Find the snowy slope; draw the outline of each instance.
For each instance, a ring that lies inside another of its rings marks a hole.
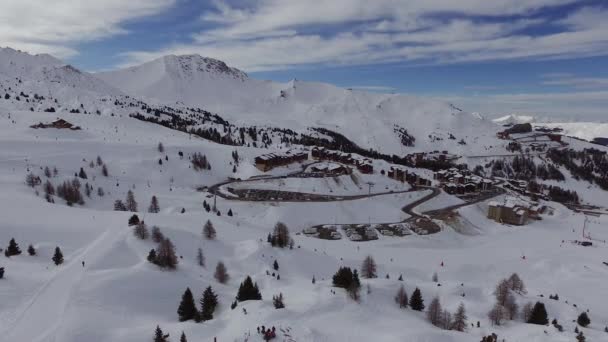
[[[131,95],[172,104],[177,103],[204,108],[217,113],[238,124],[263,125],[271,124],[279,127],[300,130],[310,127],[322,127],[339,132],[363,147],[398,154],[412,150],[447,149],[457,152],[467,149],[449,139],[450,132],[457,141],[463,139],[473,144],[471,137],[482,135],[490,129],[495,130],[494,124],[477,115],[464,113],[447,103],[403,95],[378,94],[339,88],[329,84],[293,80],[286,83],[281,83],[252,79],[242,72],[216,60],[195,55],[181,56],[168,56],[128,69],[96,74],[99,78]],[[404,128],[417,139],[414,149],[402,146],[395,130],[398,126]]]

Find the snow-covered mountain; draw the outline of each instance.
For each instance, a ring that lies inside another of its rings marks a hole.
[[[328,84],[295,80],[285,83],[281,83],[252,79],[243,72],[229,67],[223,62],[195,55],[182,56],[166,56],[141,65],[121,70],[96,74],[101,79],[132,96],[154,100],[169,104],[182,103],[188,106],[200,107],[219,114],[232,122],[253,125],[272,125],[297,130],[313,127],[323,127],[343,134],[363,147],[401,155],[405,151],[395,130],[403,128],[417,140],[414,149],[425,150],[430,148],[463,151],[463,145],[454,144],[453,140],[467,140],[493,128],[493,124],[476,115],[463,112],[448,103],[405,95],[381,94],[345,89]]]
[[[498,124],[503,125],[510,125],[528,123],[532,123],[536,122],[536,118],[533,116],[519,115],[515,114],[512,114],[497,118],[493,120],[492,121]]]

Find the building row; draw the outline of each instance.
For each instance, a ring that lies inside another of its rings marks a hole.
[[[308,159],[308,153],[304,151],[296,150],[290,150],[280,153],[271,153],[262,155],[255,158],[255,167],[264,172],[268,171],[276,167],[288,165],[292,163],[304,161]]]
[[[492,190],[494,184],[493,180],[476,175],[467,170],[460,170],[456,168],[451,168],[447,170],[441,170],[434,173],[434,179],[440,182],[441,186],[447,193],[459,195],[484,191]]]
[[[372,160],[355,154],[341,152],[341,151],[330,150],[322,147],[314,147],[311,151],[311,155],[313,159],[320,160],[326,160],[331,161],[338,162],[356,167],[361,173],[368,174],[373,174],[373,164]]]
[[[389,178],[403,182],[406,182],[412,185],[427,186],[431,186],[431,181],[420,176],[414,173],[409,171],[403,167],[397,166],[391,166],[388,170],[387,175]]]

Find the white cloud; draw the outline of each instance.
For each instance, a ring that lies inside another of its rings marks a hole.
[[[329,2],[321,0],[262,0],[247,2],[245,7],[233,6],[225,1],[215,0],[215,9],[201,14],[201,20],[215,24],[214,28],[193,34],[191,43],[169,45],[154,51],[134,51],[124,54],[126,58],[124,65],[133,65],[167,54],[196,53],[221,59],[247,71],[275,70],[313,64],[339,65],[383,63],[404,61],[429,64],[442,64],[493,60],[574,58],[608,54],[608,27],[601,18],[608,17],[608,11],[601,8],[584,8],[563,19],[552,22],[550,18],[543,18],[541,9],[574,2],[576,0],[431,0],[423,1],[385,0],[334,0]],[[563,29],[559,32],[533,36],[523,33],[524,29],[548,23]],[[522,18],[514,21],[503,17],[516,14]],[[472,19],[472,16],[490,16],[493,20]],[[438,19],[438,14],[443,14],[442,19]]]
[[[120,25],[126,21],[145,16],[155,14],[173,4],[175,0],[105,0],[101,1],[59,0],[48,1],[38,0],[0,0],[0,45],[4,45],[34,53],[49,53],[61,58],[71,56],[78,52],[74,47],[77,43],[94,40],[126,32]]]
[[[543,75],[543,79],[542,84],[552,86],[561,86],[579,89],[608,89],[608,78],[602,77],[582,77],[567,73],[561,74],[547,74]]]

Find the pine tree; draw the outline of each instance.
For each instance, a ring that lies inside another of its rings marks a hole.
[[[168,342],[169,334],[164,334],[160,327],[157,324],[157,327],[155,331],[155,336],[153,340],[153,342]]]
[[[202,248],[199,247],[197,251],[197,261],[199,266],[204,267],[205,267],[205,259]]]
[[[412,310],[421,311],[423,311],[425,307],[424,305],[424,301],[422,297],[420,289],[416,287],[416,288],[412,294],[409,304]]]
[[[164,238],[164,234],[161,232],[159,227],[157,226],[153,226],[152,229],[151,236],[152,240],[156,243],[160,243]]]
[[[170,269],[174,269],[177,267],[178,261],[173,244],[168,238],[164,238],[161,242],[158,247],[157,258],[157,264],[161,267]]]
[[[438,274],[435,272],[432,277],[432,281],[436,283],[438,282]]]
[[[87,179],[87,177],[86,173],[82,167],[81,167],[79,172],[78,177],[82,179]]]
[[[133,212],[137,212],[137,203],[136,201],[133,193],[132,190],[128,190],[126,199],[125,203],[127,210]]]
[[[164,144],[163,146],[162,142],[159,142],[158,146],[157,147],[158,152],[160,153],[164,153]]]
[[[134,235],[140,239],[144,240],[148,238],[149,237],[149,233],[144,221],[140,221],[135,227],[133,231]]]
[[[218,298],[216,294],[215,294],[212,289],[209,285],[205,290],[200,301],[201,308],[201,312],[200,316],[202,321],[205,321],[213,319],[213,314],[215,310],[218,305]]]
[[[285,248],[290,244],[291,240],[289,230],[285,224],[281,222],[277,222],[274,228],[271,238],[271,246],[276,247]]]
[[[544,303],[538,302],[537,302],[534,307],[532,311],[529,319],[527,323],[542,325],[546,325],[548,322],[547,314]]]
[[[576,337],[577,341],[580,342],[585,342],[586,340],[586,339],[582,331],[581,332],[580,331]]]
[[[5,271],[5,268],[4,267],[0,267],[0,279],[3,279]]]
[[[48,178],[50,178],[52,175],[50,168],[47,166],[45,166],[44,171],[44,175]]]
[[[108,177],[109,175],[109,174],[106,164],[103,164],[102,169],[102,174],[104,177]]]
[[[233,213],[231,209],[230,208],[227,214],[230,218],[231,217],[233,216]]]
[[[404,286],[402,285],[401,285],[395,297],[395,301],[399,306],[401,308],[406,308],[408,304],[408,297]]]
[[[96,159],[96,163],[98,166],[102,166],[103,164],[102,158],[99,156],[98,155]]]
[[[466,330],[467,324],[467,317],[465,307],[463,303],[461,303],[458,308],[454,316],[454,320],[453,327],[454,330],[462,332]]]
[[[28,247],[28,251],[27,249],[29,255],[31,256],[35,256],[36,255],[36,251],[34,247],[30,244]]]
[[[403,277],[400,273],[400,275],[398,279],[399,281],[403,281]]]
[[[372,256],[368,255],[364,260],[361,267],[361,272],[363,277],[368,279],[373,278],[377,278],[377,267],[375,262]]]
[[[208,240],[214,240],[216,237],[216,231],[211,221],[209,220],[208,219],[203,228],[203,236]]]
[[[151,213],[158,213],[160,210],[158,200],[156,196],[152,196],[150,206],[149,204],[148,212]]]
[[[120,200],[116,200],[114,203],[114,211],[127,211],[127,209],[123,202]]]
[[[231,305],[231,309],[233,310],[237,307],[238,303],[238,301],[236,300],[234,300]]]
[[[57,266],[63,263],[64,261],[63,255],[59,247],[57,246],[53,255],[52,260]]]
[[[10,242],[9,240],[9,245],[5,251],[5,255],[8,257],[15,255],[19,255],[22,253],[19,247],[14,238],[11,238]]]
[[[182,330],[182,333],[180,337],[180,342],[187,342],[187,339],[185,334]]]
[[[502,306],[505,306],[509,293],[510,289],[510,285],[508,280],[504,279],[499,282],[499,283],[496,287],[494,293],[496,300],[496,302]]]
[[[524,282],[521,279],[517,273],[513,273],[509,278],[507,281],[508,281],[509,288],[513,291],[520,294],[524,294],[527,292],[525,286]]]
[[[587,327],[591,322],[586,312],[582,312],[578,317],[577,319],[577,323],[581,326],[583,327]]]
[[[427,312],[427,318],[432,325],[438,326],[438,327],[442,325],[442,316],[443,310],[438,297],[434,297],[429,305]]]
[[[219,261],[217,265],[215,271],[214,276],[217,281],[222,284],[226,284],[228,282],[229,278],[226,268],[223,262]]]
[[[150,263],[157,264],[157,256],[156,251],[155,249],[151,249],[147,257],[147,259]]]
[[[275,308],[276,309],[280,309],[285,308],[284,302],[282,293],[278,293],[280,294],[278,295],[273,296],[273,304]]]
[[[177,311],[179,318],[180,322],[191,320],[196,320],[198,316],[198,312],[195,303],[191,289],[187,288],[182,296],[182,298]]]
[[[312,283],[313,284],[317,283],[316,282],[315,276],[313,274]]]
[[[258,288],[257,283],[254,284],[250,276],[247,276],[244,281],[240,285],[236,299],[240,302],[250,300],[261,300],[262,298],[261,294]]]
[[[279,269],[279,265],[277,260],[275,260],[273,264],[273,267],[275,271],[278,271]]]
[[[51,196],[55,195],[55,189],[52,183],[47,179],[47,180],[44,185],[44,191],[47,195]]]
[[[134,214],[129,218],[128,223],[129,226],[133,226],[139,224],[140,222],[140,221],[139,217],[135,214]]]

